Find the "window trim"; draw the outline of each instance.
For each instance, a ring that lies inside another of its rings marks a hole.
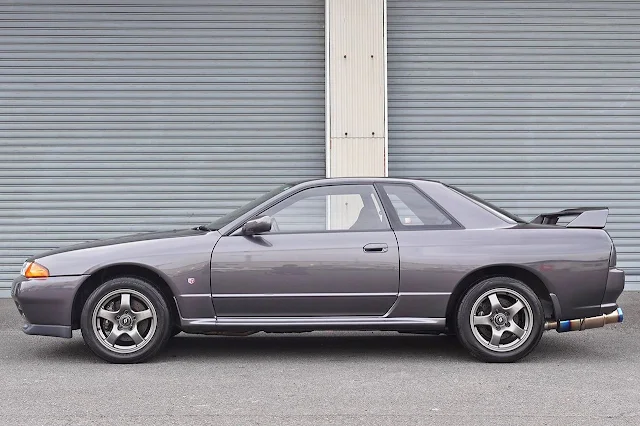
[[[386,229],[358,230],[351,230],[347,229],[343,230],[306,231],[296,231],[258,234],[257,236],[294,235],[313,234],[320,234],[343,233],[347,232],[351,233],[366,232],[393,232],[393,226],[384,206],[384,202],[374,183],[353,182],[355,183],[338,183],[323,185],[317,185],[301,188],[297,191],[293,192],[285,197],[264,205],[264,207],[257,207],[260,209],[254,214],[252,214],[241,222],[237,227],[225,233],[225,236],[243,236],[241,230],[245,223],[251,220],[261,217],[263,213],[272,208],[305,191],[322,188],[333,187],[344,187],[356,185],[359,186],[366,186],[371,188],[371,192],[377,197],[381,204],[383,216],[385,220]]]
[[[386,215],[394,231],[419,230],[462,230],[466,228],[458,221],[447,211],[431,197],[415,185],[410,183],[384,182],[376,182],[374,185],[382,201]],[[409,187],[415,191],[432,205],[452,223],[449,225],[406,225],[401,221],[397,212],[393,204],[384,187],[386,186]]]

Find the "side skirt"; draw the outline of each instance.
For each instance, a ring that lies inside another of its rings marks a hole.
[[[188,333],[202,333],[220,331],[263,331],[276,332],[299,331],[328,330],[369,330],[392,331],[445,331],[446,318],[421,318],[351,317],[344,317],[234,317],[203,319],[181,319],[181,328]]]

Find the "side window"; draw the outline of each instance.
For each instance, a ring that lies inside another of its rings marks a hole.
[[[401,224],[408,227],[415,226],[441,226],[445,227],[453,225],[452,221],[438,208],[427,198],[412,186],[404,185],[382,185],[386,193],[389,198]]]
[[[374,189],[372,185],[340,185],[313,188],[302,191],[263,212],[262,215],[271,216],[273,220],[272,233],[312,232],[335,231],[382,230],[390,228]]]

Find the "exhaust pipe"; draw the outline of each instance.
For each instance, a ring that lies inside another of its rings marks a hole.
[[[546,321],[544,327],[545,331],[554,329],[558,332],[579,331],[588,329],[604,327],[606,324],[619,323],[623,322],[623,312],[621,308],[617,308],[617,310],[611,313],[598,316],[578,319],[557,321]]]

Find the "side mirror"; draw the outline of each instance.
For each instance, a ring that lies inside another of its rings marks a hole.
[[[263,216],[263,217],[246,222],[242,228],[242,233],[245,235],[254,235],[264,233],[270,231],[272,226],[272,220],[270,216]]]

